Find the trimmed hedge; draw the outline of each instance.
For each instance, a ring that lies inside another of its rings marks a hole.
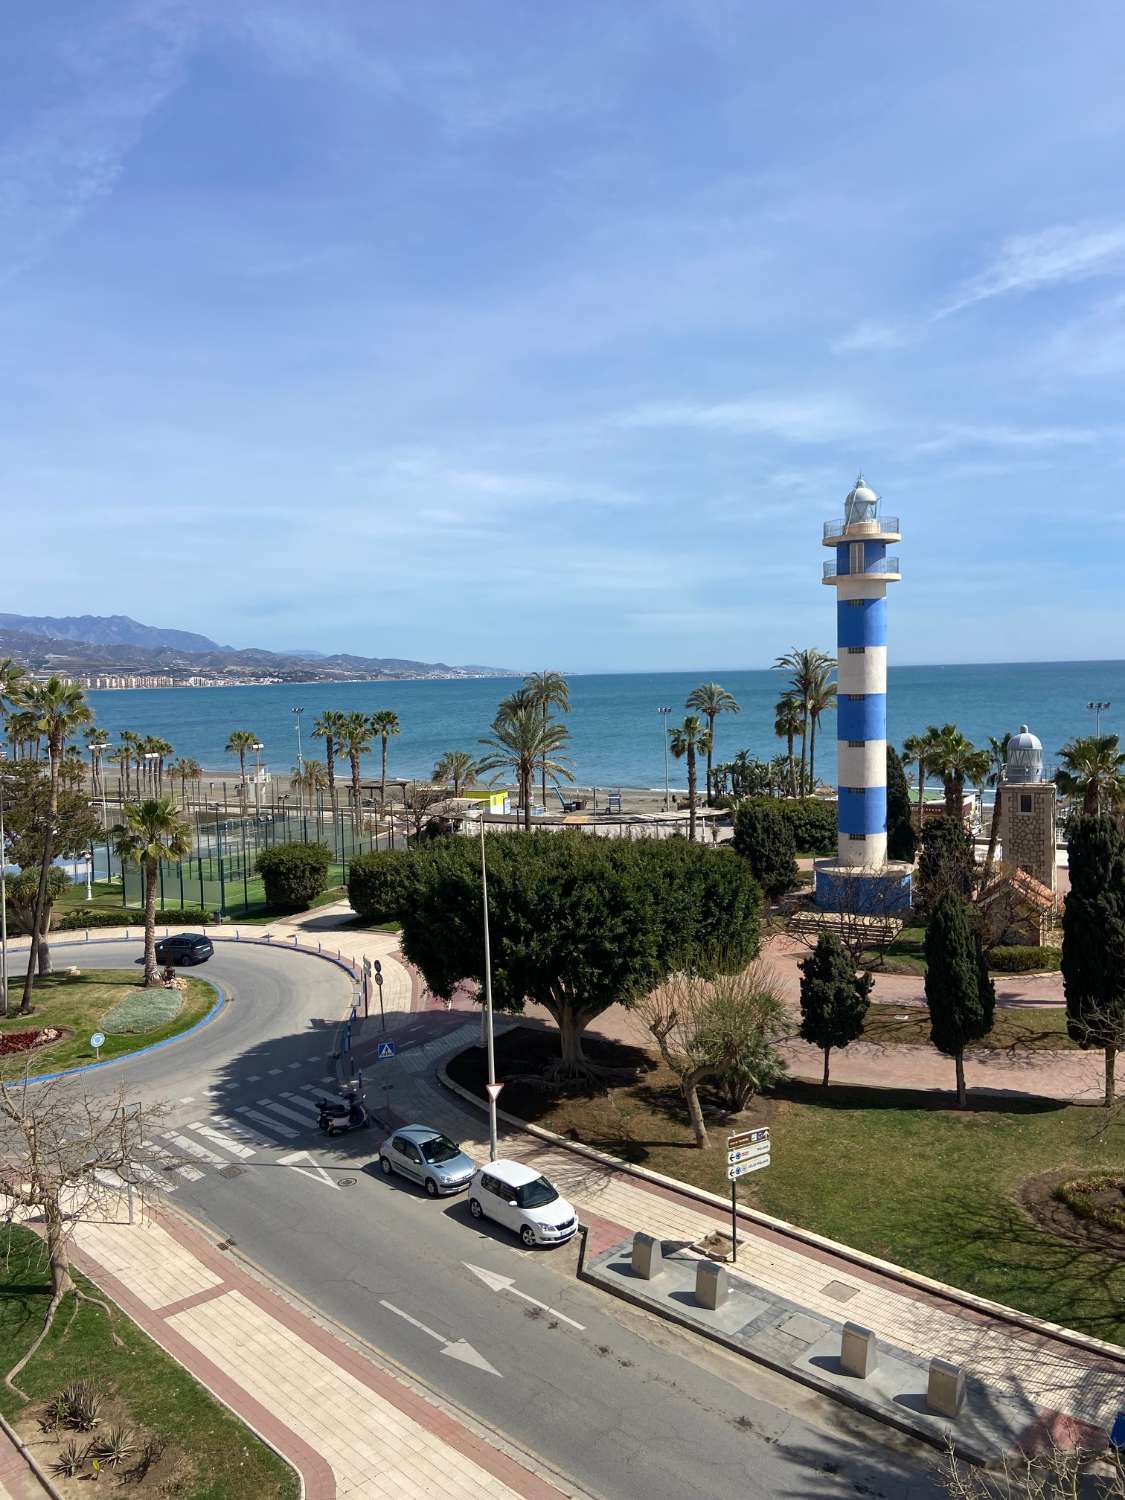
[[[66,931],[90,928],[131,927],[143,926],[144,914],[142,909],[131,907],[110,908],[101,907],[73,910],[59,914],[52,923],[52,931]],[[216,915],[197,908],[167,908],[156,912],[157,926],[170,925],[216,925]]]
[[[820,857],[836,854],[838,845],[837,834],[838,825],[836,804],[812,797],[796,799],[759,797],[745,800],[740,806],[775,808],[789,824],[793,834],[794,845],[798,855],[810,854]]]
[[[325,888],[332,857],[328,848],[319,842],[280,844],[264,851],[258,856],[257,869],[264,881],[266,905],[272,910],[283,912],[305,911]]]
[[[1055,948],[1035,946],[996,946],[988,954],[989,969],[1006,973],[1016,973],[1059,970],[1061,953]]]
[[[768,897],[775,898],[796,886],[799,872],[795,857],[795,844],[791,823],[782,814],[775,803],[754,802],[741,806],[735,816],[733,842],[735,852],[745,858],[754,877]]]
[[[349,865],[347,886],[350,903],[353,909],[364,922],[373,925],[402,920],[402,913],[409,911],[411,904],[411,889],[415,881],[418,864],[412,850],[384,850],[356,856]]]

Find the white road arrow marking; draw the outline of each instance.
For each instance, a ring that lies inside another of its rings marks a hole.
[[[434,1340],[443,1345],[442,1353],[459,1361],[501,1378],[502,1374],[496,1369],[464,1339],[450,1341],[408,1313],[382,1298],[379,1305],[401,1318]]]
[[[322,1167],[315,1163],[309,1151],[298,1151],[278,1160],[278,1165],[285,1165],[315,1181],[321,1182],[336,1190],[340,1190],[339,1185]],[[307,1165],[297,1165],[302,1161]]]
[[[520,1290],[516,1287],[513,1279],[487,1269],[468,1263],[462,1263],[492,1290],[498,1292],[508,1292],[540,1308],[557,1320],[563,1322],[580,1331],[586,1331],[584,1326],[541,1301]]]

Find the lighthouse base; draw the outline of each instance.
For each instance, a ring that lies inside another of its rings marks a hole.
[[[817,907],[828,912],[839,912],[874,917],[900,915],[911,911],[913,866],[904,862],[888,862],[880,866],[847,866],[832,860],[823,860],[815,863],[815,898]]]

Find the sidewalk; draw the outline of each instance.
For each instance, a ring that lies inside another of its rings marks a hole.
[[[1120,1408],[1125,1375],[1125,1353],[1070,1342],[1029,1318],[1024,1325],[938,1284],[897,1278],[894,1267],[834,1247],[832,1243],[743,1216],[740,1223],[740,1263],[736,1274],[838,1330],[848,1320],[872,1329],[882,1344],[927,1362],[936,1356],[960,1365],[1004,1401],[1025,1413],[1027,1428],[1066,1429],[1076,1423],[1106,1434]],[[691,1246],[717,1230],[729,1230],[729,1211],[698,1199],[669,1180],[649,1181],[603,1159],[541,1139],[507,1121],[501,1125],[501,1154],[522,1158],[542,1170],[579,1209],[582,1222],[589,1227],[587,1255],[597,1255],[642,1230],[680,1247]],[[478,1161],[488,1159],[487,1126],[484,1109],[463,1101],[433,1077],[444,1059],[479,1040],[479,1023],[474,1018],[421,1049],[401,1054],[392,1094],[393,1124],[419,1119],[450,1134]]]
[[[49,1500],[51,1492],[36,1477],[27,1460],[7,1434],[0,1431],[0,1500]]]
[[[575,1491],[557,1486],[497,1443],[492,1435],[339,1334],[175,1214],[152,1207],[136,1222],[84,1223],[75,1232],[74,1263],[102,1288],[131,1318],[301,1473],[306,1500],[414,1500],[418,1497],[448,1497],[452,1500],[556,1500]],[[12,1500],[28,1500],[35,1491],[11,1489]]]

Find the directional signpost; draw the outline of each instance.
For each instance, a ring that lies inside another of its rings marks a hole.
[[[96,1060],[100,1061],[100,1048],[104,1044],[106,1039],[104,1034],[100,1032],[94,1032],[90,1038],[90,1044],[95,1050],[96,1056]]]
[[[737,1201],[736,1184],[738,1178],[769,1166],[770,1162],[770,1131],[767,1126],[731,1134],[727,1141],[728,1178],[731,1182],[732,1262],[737,1260]]]

